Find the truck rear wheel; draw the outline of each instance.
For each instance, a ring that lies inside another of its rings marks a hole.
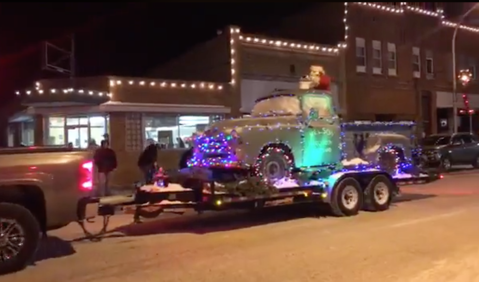
[[[8,203],[0,203],[0,273],[9,273],[23,269],[33,259],[39,244],[41,228],[38,222],[32,213],[27,209],[20,205]]]
[[[390,205],[392,201],[394,188],[394,183],[387,177],[383,175],[379,175],[374,177],[367,187],[365,191],[365,209],[369,211],[383,211],[389,209]]]
[[[333,194],[331,200],[331,210],[334,216],[350,216],[357,215],[361,209],[363,204],[363,193],[360,185],[358,181],[353,178],[349,177],[342,180],[334,187]]]

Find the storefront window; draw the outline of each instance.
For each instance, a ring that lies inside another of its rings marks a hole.
[[[26,146],[30,146],[34,145],[34,122],[23,122],[22,125],[21,143]]]
[[[60,117],[47,117],[47,123],[46,136],[48,145],[65,145],[70,143],[77,148],[86,148],[91,144],[99,145],[105,134],[108,133],[107,117],[98,115],[88,117],[84,116]]]
[[[47,120],[46,137],[47,135],[47,145],[65,145],[65,118],[63,117],[48,117]]]
[[[94,116],[89,118],[90,130],[90,139],[91,143],[99,145],[104,138],[104,134],[108,132],[106,126],[106,118],[103,116]]]
[[[152,140],[159,143],[162,147],[171,148],[180,148],[189,146],[189,140],[193,133],[200,131],[204,131],[208,124],[223,118],[219,115],[210,116],[206,115],[154,115],[145,117],[145,140],[151,139]]]

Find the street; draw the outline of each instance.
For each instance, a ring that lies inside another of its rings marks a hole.
[[[324,217],[314,218],[309,211],[296,206],[271,209],[263,213],[230,212],[176,217],[171,216],[139,225],[124,227],[131,222],[131,217],[124,215],[112,218],[110,229],[117,229],[100,242],[75,240],[82,236],[79,227],[72,225],[52,233],[40,250],[37,262],[21,272],[2,277],[2,282],[24,281],[35,282],[68,281],[74,282],[91,281],[195,282],[300,281],[407,282],[470,282],[479,281],[479,184],[479,174],[471,169],[446,175],[441,181],[426,185],[403,187],[403,195],[389,211],[380,213],[361,212],[357,217],[344,218]],[[96,222],[92,228],[100,229]]]

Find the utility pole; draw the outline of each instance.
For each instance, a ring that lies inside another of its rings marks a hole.
[[[453,108],[453,133],[457,133],[458,127],[458,118],[457,113],[458,109],[457,104],[457,78],[456,55],[456,40],[458,31],[467,16],[478,7],[479,7],[479,3],[475,3],[466,13],[464,13],[456,24],[451,42],[452,62],[452,83],[453,87],[452,91],[453,97],[452,96]]]

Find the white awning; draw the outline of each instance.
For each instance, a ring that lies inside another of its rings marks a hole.
[[[187,104],[183,105],[179,104],[161,104],[139,103],[134,103],[116,102],[110,101],[99,106],[99,108],[106,112],[129,112],[172,113],[193,113],[200,114],[198,113],[213,114],[227,114],[231,112],[231,109],[227,107],[218,105],[199,105]]]
[[[439,108],[453,108],[453,96],[452,92],[447,92],[437,91],[436,94],[436,107]],[[468,94],[469,106],[474,109],[479,109],[479,95],[477,94]],[[458,108],[464,108],[464,102],[462,97],[462,93],[456,93],[456,104]]]
[[[114,102],[110,101],[97,106],[80,106],[58,107],[29,107],[27,111],[28,114],[36,114],[49,115],[60,114],[64,115],[73,114],[86,114],[97,113],[120,112],[156,113],[167,113],[190,114],[227,114],[231,112],[230,108],[218,105],[194,105],[188,104],[184,105],[176,104],[161,104],[139,103],[134,103]]]

